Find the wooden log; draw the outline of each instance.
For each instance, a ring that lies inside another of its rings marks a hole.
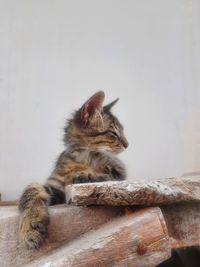
[[[6,267],[11,266],[20,267],[35,259],[39,258],[43,255],[63,245],[63,243],[67,243],[93,229],[94,230],[110,220],[115,218],[124,214],[124,208],[117,207],[113,208],[106,207],[78,207],[62,205],[57,205],[49,208],[50,218],[49,233],[49,237],[46,243],[38,250],[31,250],[24,247],[19,240],[19,213],[17,207],[0,207],[0,267]]]
[[[118,206],[141,205],[159,205],[191,201],[194,202],[200,201],[200,177],[183,177],[181,178],[169,178],[149,181],[147,180],[131,182],[126,181],[124,182],[105,182],[99,183],[81,184],[73,185],[67,189],[67,195],[71,202],[77,205],[101,205]]]
[[[0,192],[0,206],[11,206],[18,205],[18,201],[17,200],[11,201],[3,201],[1,198],[2,196]]]
[[[18,201],[16,200],[14,201],[0,201],[0,206],[14,206],[18,205]]]
[[[168,232],[170,239],[172,249],[175,248],[187,247],[198,246],[200,245],[200,203],[180,203],[182,204],[177,204],[165,206],[162,206],[161,209],[163,213],[168,230]]]
[[[21,266],[26,262],[30,267],[30,261],[36,259],[37,265],[33,266],[43,266],[45,261],[50,259],[50,263],[57,257],[57,252],[64,250],[66,255],[63,256],[63,262],[70,255],[76,257],[77,250],[82,252],[81,257],[84,257],[85,244],[90,240],[94,241],[89,244],[93,247],[104,239],[109,240],[101,233],[115,227],[118,223],[118,230],[120,225],[119,220],[124,221],[123,228],[130,227],[130,220],[136,220],[141,211],[146,213],[151,209],[139,209],[138,211],[133,207],[124,208],[116,207],[92,207],[88,208],[84,207],[73,207],[60,205],[56,207],[50,208],[51,219],[49,242],[38,251],[28,250],[20,245],[18,238],[18,226],[19,220],[16,207],[1,207],[0,212],[0,266]],[[161,208],[165,221],[163,223],[163,216],[160,217],[165,231],[170,244],[169,245],[172,249],[175,248],[187,247],[200,245],[200,203],[184,203],[180,204],[163,206]],[[147,225],[144,221],[140,221],[140,232],[136,223],[134,227],[131,231],[136,235],[141,232],[144,231],[142,240],[149,237],[149,233],[146,229]],[[105,265],[108,266],[135,266],[131,264],[124,265],[125,259],[130,258],[127,253],[123,253],[124,260],[122,265],[113,265]],[[72,242],[73,239],[86,232],[88,237],[82,237]],[[123,235],[119,235],[117,241],[121,246],[123,242]],[[151,232],[157,231],[157,224],[151,224]],[[139,251],[144,249],[144,243],[140,241]],[[102,227],[101,224],[105,222],[112,218],[111,222]],[[124,247],[128,254],[132,246],[130,243],[130,247]],[[88,231],[93,230],[98,227],[100,229],[93,231],[92,236]],[[49,258],[44,255],[48,252],[52,256]],[[121,220],[116,219],[119,215],[123,216]],[[151,216],[152,223],[156,219]],[[99,263],[98,267],[106,267]],[[52,251],[56,248],[60,249],[56,251]],[[103,235],[100,239],[96,237]],[[86,257],[88,252],[89,248],[86,251]],[[126,242],[131,242],[128,238]],[[80,244],[74,246],[71,244]],[[48,266],[57,266],[49,264]],[[135,213],[137,216],[133,217]],[[81,241],[82,239],[87,241]],[[66,244],[63,248],[63,244]],[[168,230],[166,230],[166,225]],[[96,257],[98,258],[98,253]]]
[[[147,267],[156,265],[170,257],[171,253],[170,241],[169,240],[165,223],[161,210],[158,208],[147,208],[145,209],[141,209],[121,218],[116,219],[113,221],[106,224],[97,230],[89,233],[75,241],[62,247],[58,250],[47,255],[29,264],[29,267],[49,266],[54,267],[66,267],[92,267],[96,266],[101,267]]]

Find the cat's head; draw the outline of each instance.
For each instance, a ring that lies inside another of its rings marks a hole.
[[[103,91],[99,91],[87,100],[83,105],[78,111],[74,113],[73,118],[69,121],[67,126],[65,129],[65,135],[64,140],[66,144],[75,144],[81,147],[86,147],[90,149],[103,149],[109,151],[113,153],[118,153],[122,151],[128,147],[128,142],[124,135],[123,131],[123,127],[119,121],[111,112],[112,107],[115,105],[118,99],[103,107],[103,103],[105,96]]]

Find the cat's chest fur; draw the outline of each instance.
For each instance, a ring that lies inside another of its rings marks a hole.
[[[85,149],[74,149],[70,151],[70,157],[76,162],[89,166],[93,169],[97,171],[103,171],[105,168],[110,167],[115,167],[119,166],[124,167],[123,163],[114,155],[102,149],[95,150]]]
[[[99,163],[105,160],[105,161],[109,161],[114,160],[115,156],[114,156],[107,152],[99,149],[100,150],[96,150],[84,149],[75,149],[71,151],[70,156],[71,157],[77,162],[84,164],[90,165],[94,165],[97,163]]]

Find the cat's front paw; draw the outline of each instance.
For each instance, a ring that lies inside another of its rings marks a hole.
[[[108,175],[109,175],[110,179],[108,180],[121,181],[125,179],[125,170],[123,169],[118,168],[120,167],[116,168],[115,168],[111,166],[106,166],[104,169],[104,173]]]
[[[89,183],[93,181],[94,179],[94,178],[91,174],[85,173],[79,173],[81,174],[76,174],[78,175],[73,178],[73,182],[74,184],[81,183]]]
[[[45,241],[48,236],[49,215],[47,210],[44,210],[41,206],[41,208],[25,211],[24,212],[21,219],[20,228],[20,237],[24,244],[30,249],[38,249]]]

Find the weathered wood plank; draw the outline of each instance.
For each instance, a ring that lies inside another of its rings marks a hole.
[[[89,233],[75,241],[62,247],[58,250],[47,255],[29,264],[28,267],[41,267],[39,266],[58,267],[64,266],[71,267],[92,267],[96,266],[101,267],[148,267],[156,265],[170,257],[171,253],[170,241],[167,233],[167,229],[165,223],[162,213],[159,208],[146,208],[130,213],[129,215],[118,218],[106,224],[95,231]]]
[[[19,240],[19,215],[17,207],[0,207],[0,266],[2,267],[13,266],[18,267],[40,257],[48,252],[60,247],[64,242],[68,242],[93,229],[95,229],[101,225],[114,218],[124,214],[124,209],[119,207],[114,208],[96,207],[76,207],[63,205],[59,205],[49,208],[50,215],[49,238],[45,245],[39,251],[29,250],[23,246]]]
[[[10,265],[20,266],[23,264],[35,259],[46,258],[45,254],[50,251],[53,255],[58,253],[51,250],[59,247],[62,250],[63,241],[68,241],[65,247],[67,255],[71,255],[67,247],[71,248],[76,258],[76,249],[81,249],[81,251],[85,248],[85,244],[81,238],[74,242],[76,244],[80,242],[80,247],[74,246],[69,241],[74,239],[75,237],[92,229],[105,222],[109,219],[113,221],[98,229],[96,234],[91,235],[91,238],[93,238],[101,233],[101,229],[108,229],[118,224],[118,220],[115,216],[123,215],[121,220],[124,220],[124,226],[129,224],[130,216],[143,210],[144,209],[134,210],[136,208],[128,207],[127,209],[111,207],[93,207],[89,208],[81,207],[72,207],[58,206],[50,209],[51,218],[50,233],[50,238],[46,245],[39,251],[31,251],[21,246],[18,240],[18,215],[15,207],[5,207],[0,209],[0,266],[12,266]],[[163,206],[161,208],[165,220],[164,225],[165,230],[165,221],[168,229],[168,234],[171,248],[189,247],[192,246],[200,245],[200,203],[184,203],[180,204]],[[149,233],[146,229],[146,224],[140,221],[141,231],[144,230],[144,238],[148,238]],[[157,231],[154,224],[150,227],[152,232]],[[138,227],[137,226],[131,231],[138,233]],[[93,240],[92,246],[95,246],[95,242],[103,242],[98,240]],[[140,248],[146,250],[146,249],[142,242]],[[121,237],[119,234],[118,242],[120,243]],[[124,255],[124,260],[130,256]],[[40,265],[40,260],[36,262]],[[103,236],[100,240],[104,240]],[[83,253],[81,257],[85,257]],[[101,267],[102,265],[96,265]]]
[[[18,205],[18,201],[17,200],[15,201],[0,201],[0,206],[14,206]]]
[[[170,178],[148,181],[149,180],[130,182],[127,181],[123,182],[105,182],[101,183],[79,184],[68,187],[67,191],[67,195],[71,202],[77,205],[101,205],[118,206],[141,205],[159,205],[191,201],[195,202],[200,201],[200,177],[183,177],[181,178]]]
[[[11,201],[6,201],[2,200],[2,196],[0,192],[0,207],[3,206],[11,206],[18,205],[18,201],[17,200]]]
[[[161,209],[163,213],[168,230],[169,235],[171,242],[171,247],[174,248],[188,247],[195,246],[199,246],[200,244],[200,203],[180,203],[182,204],[177,204],[165,206],[162,206]]]

